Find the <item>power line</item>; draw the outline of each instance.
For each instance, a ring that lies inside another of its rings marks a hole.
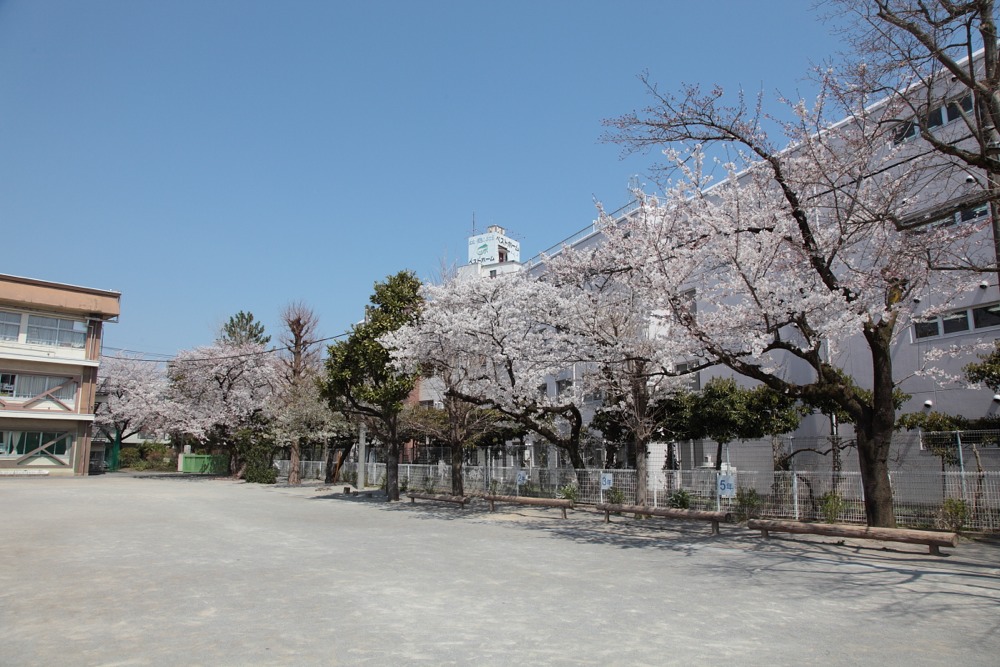
[[[153,363],[190,363],[206,361],[213,361],[258,356],[292,350],[292,346],[282,346],[268,349],[229,355],[225,355],[190,358],[177,361],[177,355],[165,355],[157,353],[133,351],[121,348],[107,347],[105,349],[144,355],[140,357],[126,357],[131,361]],[[351,332],[345,332],[336,335],[309,341],[305,345],[312,345],[342,338],[348,336]]]

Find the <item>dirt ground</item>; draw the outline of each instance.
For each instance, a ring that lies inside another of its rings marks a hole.
[[[608,525],[597,512],[573,510],[565,521],[557,509],[500,506],[494,514],[481,501],[467,508],[428,502],[387,504],[378,497],[343,496],[343,486],[268,487],[212,478],[108,475],[86,478],[0,479],[0,626],[3,630],[0,665],[528,665],[907,665],[1000,665],[1000,541],[966,541],[940,558],[928,555],[925,547],[812,537],[762,537],[738,526],[723,525],[721,536],[712,536],[708,525],[617,517]]]

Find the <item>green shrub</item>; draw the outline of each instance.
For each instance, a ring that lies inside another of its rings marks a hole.
[[[819,497],[819,507],[821,515],[826,523],[836,523],[839,519],[845,507],[845,502],[842,496],[834,491],[830,491]]]
[[[138,448],[130,446],[124,447],[124,446],[120,448],[119,461],[120,468],[132,468],[143,459]]]
[[[749,487],[738,487],[736,492],[735,507],[735,514],[738,521],[743,522],[760,516],[761,499],[756,489]]]
[[[668,507],[680,509],[690,509],[691,503],[691,498],[690,493],[683,489],[678,489],[669,495],[667,499]]]
[[[409,481],[408,477],[406,478],[399,478],[398,482],[399,493],[405,493],[408,489],[408,485]]]
[[[357,472],[352,470],[342,470],[340,474],[341,480],[346,483],[352,486],[357,487]]]
[[[559,488],[556,493],[557,498],[561,498],[570,500],[574,503],[578,501],[579,494],[579,490],[578,486],[574,481]]]
[[[946,498],[942,505],[940,522],[943,528],[956,532],[960,532],[970,518],[970,511],[968,503],[965,500],[956,498]]]
[[[607,502],[611,504],[621,505],[625,505],[625,494],[623,490],[617,487],[613,487],[607,491],[606,498]]]
[[[278,471],[273,464],[274,447],[268,441],[254,441],[248,449],[246,457],[246,466],[244,472],[244,480],[249,483],[270,484],[276,484]]]

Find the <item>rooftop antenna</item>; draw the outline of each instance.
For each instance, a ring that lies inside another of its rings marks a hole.
[[[476,228],[476,224],[475,213],[473,210],[472,217],[472,236],[475,236],[477,233]]]

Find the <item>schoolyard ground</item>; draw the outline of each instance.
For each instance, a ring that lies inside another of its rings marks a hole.
[[[0,625],[3,629],[1,665],[671,665],[1000,665],[1000,540],[966,540],[942,557],[929,556],[925,547],[817,537],[762,537],[739,526],[723,525],[721,536],[711,536],[709,525],[617,517],[607,526],[599,513],[576,509],[565,521],[558,510],[503,506],[494,514],[481,502],[468,508],[424,502],[388,504],[376,497],[343,496],[343,487],[250,485],[227,479],[112,474],[87,478],[0,478]]]

